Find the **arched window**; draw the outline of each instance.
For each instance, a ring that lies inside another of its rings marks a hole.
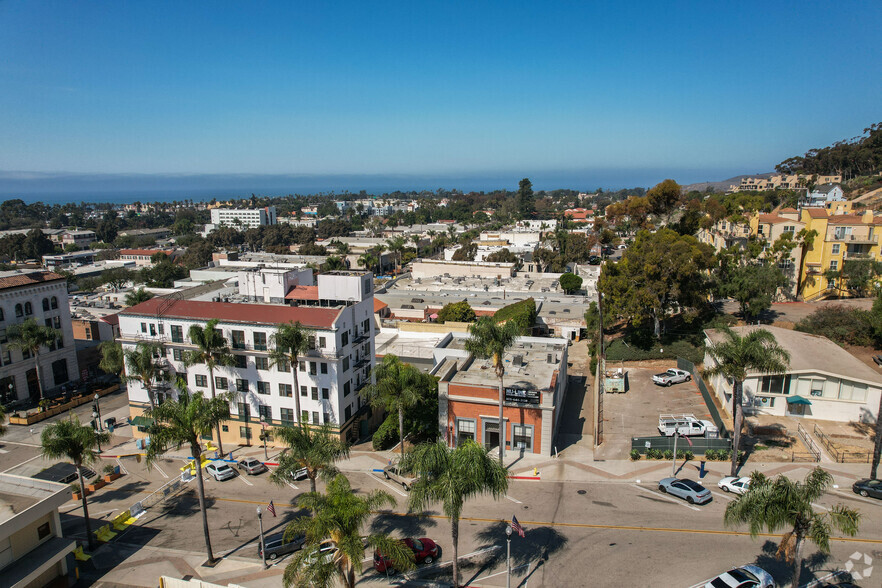
[[[16,304],[15,307],[15,313],[16,317],[22,317],[23,315],[22,305],[20,304]]]
[[[43,312],[44,311],[45,312],[50,310],[49,300],[45,297],[42,301]]]
[[[51,299],[51,308],[53,309],[57,309],[58,307],[58,301],[56,296],[52,296]]]
[[[29,315],[28,316],[33,314],[33,311],[31,302],[26,302],[24,306],[24,309],[25,315]]]

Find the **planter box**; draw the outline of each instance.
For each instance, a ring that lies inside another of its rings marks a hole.
[[[87,490],[90,492],[94,492],[107,484],[104,480],[96,480],[88,485],[87,486]]]
[[[82,500],[82,495],[78,492],[72,492],[72,498],[75,500]],[[88,496],[92,493],[87,486],[86,495],[87,496]]]
[[[122,475],[121,473],[117,472],[110,474],[105,474],[103,479],[105,483],[109,483],[121,477]]]

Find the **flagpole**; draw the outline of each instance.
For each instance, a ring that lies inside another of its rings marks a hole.
[[[259,505],[256,510],[259,522],[260,543],[263,565],[265,569],[267,568],[266,559],[266,547],[264,539],[264,535],[262,521],[262,513]]]
[[[506,588],[510,588],[511,586],[510,580],[511,580],[510,574],[511,574],[510,548],[510,544],[512,532],[511,524],[506,527],[507,553],[507,569]]]

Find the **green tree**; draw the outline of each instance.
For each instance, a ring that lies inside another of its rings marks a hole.
[[[41,434],[41,455],[47,459],[68,459],[72,461],[76,469],[79,481],[86,532],[90,550],[95,551],[95,543],[90,524],[83,472],[83,466],[95,463],[98,459],[97,450],[101,442],[107,442],[110,438],[109,433],[100,433],[90,426],[81,425],[76,415],[72,415],[70,419],[62,419],[45,427]]]
[[[568,294],[578,291],[581,287],[583,280],[581,277],[571,273],[563,273],[559,279],[560,287]]]
[[[535,198],[532,187],[531,181],[527,178],[523,178],[519,183],[518,193],[517,191],[518,211],[522,218],[530,217],[535,213]]]
[[[51,240],[39,229],[33,229],[27,233],[22,245],[22,251],[26,258],[40,260],[43,255],[51,254],[55,251],[55,247]]]
[[[768,374],[783,373],[788,369],[790,357],[788,352],[778,344],[773,334],[765,329],[750,330],[746,335],[741,335],[728,327],[722,327],[723,340],[707,346],[706,353],[714,359],[715,365],[704,372],[709,377],[722,376],[733,381],[732,409],[733,421],[733,448],[730,475],[736,475],[739,456],[743,411],[742,403],[743,393],[743,383],[749,371]]]
[[[723,296],[733,298],[739,303],[740,311],[747,321],[757,316],[763,311],[770,308],[774,297],[778,289],[787,285],[787,278],[783,273],[773,262],[763,261],[742,264],[730,269],[727,273],[726,279],[720,284],[720,292]]]
[[[128,269],[120,267],[121,268],[112,268],[101,273],[101,281],[117,291],[125,287],[127,283],[131,281],[133,277],[133,273]]]
[[[147,447],[146,460],[148,465],[155,463],[171,448],[179,449],[185,446],[189,449],[195,464],[198,495],[203,527],[203,532],[208,560],[211,564],[216,561],[211,545],[205,502],[204,485],[200,467],[203,449],[201,443],[202,437],[211,437],[213,430],[219,430],[221,424],[229,419],[229,404],[232,400],[232,394],[223,393],[209,399],[200,394],[194,394],[189,392],[183,382],[178,382],[177,399],[170,399],[145,414],[154,421],[149,430],[151,442]]]
[[[114,340],[106,340],[99,343],[99,349],[101,356],[99,363],[99,369],[108,374],[122,375],[124,368],[124,355],[122,345],[118,342]]]
[[[275,331],[270,338],[271,347],[270,354],[270,363],[281,371],[291,370],[293,378],[293,394],[295,405],[295,418],[297,422],[301,422],[301,410],[299,397],[298,374],[298,368],[299,358],[307,353],[311,347],[309,339],[315,337],[315,332],[307,329],[298,321],[294,323],[284,323],[276,325]]]
[[[359,256],[357,261],[359,265],[360,265],[366,269],[364,270],[373,271],[376,269],[378,261],[377,257],[369,253],[364,253]]]
[[[39,396],[43,400],[43,380],[40,374],[40,349],[55,344],[58,339],[62,337],[62,333],[56,329],[38,324],[34,318],[29,318],[22,323],[10,325],[5,333],[9,341],[7,348],[29,354],[33,357]]]
[[[126,294],[125,299],[126,306],[134,306],[147,301],[154,297],[153,293],[147,291],[142,287]]]
[[[499,463],[503,463],[505,436],[503,413],[505,362],[504,354],[514,344],[519,332],[519,327],[512,320],[502,324],[496,323],[491,317],[483,317],[469,327],[470,336],[465,343],[465,350],[477,357],[491,360],[492,365],[499,380]]]
[[[649,190],[646,195],[649,201],[651,210],[654,214],[661,215],[668,214],[681,199],[682,187],[675,181],[671,179],[666,179]]]
[[[216,397],[214,372],[220,367],[229,367],[234,365],[234,358],[220,329],[217,328],[218,319],[212,319],[203,327],[199,325],[191,325],[188,332],[190,341],[196,348],[185,353],[184,363],[187,368],[197,364],[205,364],[209,371],[209,382],[212,399]],[[221,438],[220,424],[216,423],[216,429],[218,450],[221,455],[224,453]]]
[[[763,529],[776,534],[781,530],[788,529],[782,538],[778,548],[778,557],[791,563],[793,567],[791,582],[793,588],[799,588],[803,558],[802,549],[805,540],[811,541],[824,553],[830,553],[829,544],[833,527],[851,538],[857,533],[861,516],[856,510],[840,505],[823,514],[816,512],[814,504],[825,495],[834,478],[819,466],[806,475],[805,482],[792,481],[782,474],[771,480],[760,472],[753,472],[749,491],[727,505],[723,521],[728,526],[748,524],[751,536],[755,538]]]
[[[361,573],[366,545],[376,549],[390,559],[397,570],[405,571],[414,567],[414,554],[402,541],[377,533],[364,535],[363,530],[376,511],[383,507],[395,506],[395,499],[386,492],[375,490],[364,496],[355,493],[346,477],[339,473],[330,481],[324,494],[313,491],[299,496],[296,505],[311,512],[313,516],[300,518],[289,524],[285,532],[286,537],[303,535],[307,538],[303,547],[286,566],[283,577],[283,585],[287,588],[329,588],[336,585],[335,579],[339,579],[346,588],[353,588],[356,584],[356,572]],[[327,558],[319,556],[319,549],[322,541],[332,540],[337,550],[332,557]]]
[[[443,323],[448,322],[473,322],[476,318],[476,314],[467,301],[463,300],[458,302],[452,302],[445,305],[438,313],[438,322]]]
[[[349,447],[342,442],[329,423],[313,426],[301,422],[289,427],[274,427],[274,435],[286,445],[278,459],[279,465],[270,476],[271,481],[280,486],[291,480],[293,474],[304,468],[310,481],[311,492],[316,493],[316,480],[319,475],[331,479],[337,472],[334,462],[349,457]]]
[[[419,392],[419,383],[421,379],[422,372],[410,364],[404,363],[394,354],[389,354],[383,357],[382,362],[374,367],[371,379],[374,383],[362,389],[360,395],[374,407],[390,412],[397,412],[399,425],[399,443],[402,462],[404,457],[404,420],[405,412],[414,407],[423,400]]]
[[[453,586],[459,586],[458,542],[459,536],[459,524],[464,502],[469,499],[484,494],[490,494],[495,499],[503,498],[508,488],[507,470],[500,463],[493,460],[483,448],[472,440],[468,440],[451,449],[441,440],[434,443],[420,444],[407,454],[404,466],[419,475],[411,489],[408,502],[409,510],[423,512],[433,503],[441,503],[444,513],[450,520],[453,551]]]
[[[346,270],[347,268],[344,261],[338,256],[330,255],[326,260],[323,266],[323,271],[335,271]]]
[[[126,380],[132,382],[137,382],[146,390],[151,410],[156,407],[154,386],[167,379],[167,374],[160,363],[164,350],[161,344],[154,342],[139,341],[133,349],[124,351],[127,375]]]
[[[451,259],[454,261],[474,261],[477,250],[477,243],[471,242],[458,248],[453,254]]]

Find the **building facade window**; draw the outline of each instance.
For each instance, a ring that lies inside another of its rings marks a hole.
[[[257,384],[257,394],[268,395],[270,394],[270,382],[258,381]]]
[[[350,360],[348,356],[347,356],[343,358],[342,367],[343,372],[345,372],[349,370],[350,364]]]
[[[58,309],[58,300],[56,296],[52,296],[50,300],[51,304],[51,309]]]
[[[832,255],[838,255],[840,252],[840,244],[835,242],[832,246],[832,252],[831,250]]]
[[[329,399],[329,389],[327,388],[322,388],[322,399],[327,400]]]
[[[68,382],[69,378],[67,362],[65,359],[61,359],[52,363],[52,369],[55,386],[58,386]]]
[[[318,411],[312,411],[312,423],[317,425],[320,424]]]
[[[344,397],[349,395],[351,391],[351,383],[348,381],[344,383],[344,388],[343,386],[344,393],[343,395]]]
[[[172,355],[174,360],[179,361],[184,361],[184,355],[183,350],[179,349],[172,349]]]
[[[294,418],[293,409],[285,408],[280,408],[280,419],[283,426],[293,426],[294,422]]]
[[[280,372],[291,372],[291,367],[290,362],[286,359],[280,359],[276,364],[276,369]]]
[[[263,351],[267,350],[267,337],[266,333],[262,332],[253,332],[254,346],[255,350]]]
[[[311,398],[314,400],[318,400],[318,388],[316,387],[311,387]]]
[[[320,336],[318,339],[319,344],[319,348],[325,348],[326,346],[326,339],[324,336]]]
[[[331,418],[330,413],[326,412],[324,412],[323,415],[323,422],[327,424],[327,423],[331,423]]]
[[[245,350],[246,346],[245,341],[244,331],[238,330],[232,330],[231,333],[231,345],[233,349]]]
[[[306,386],[305,385],[301,385],[300,388],[300,395],[301,397],[305,397],[308,395],[308,391]]]
[[[280,383],[279,386],[279,395],[282,397],[292,397],[292,385],[288,384]]]
[[[247,369],[247,357],[243,355],[233,355],[234,361],[234,367],[241,369]]]
[[[323,374],[328,374],[328,364],[323,362],[320,365],[320,373]]]
[[[256,357],[255,359],[256,369],[261,370],[269,370],[269,359],[266,357]]]
[[[524,425],[512,425],[513,447],[524,449],[531,452],[533,448],[533,427]]]
[[[49,301],[46,297],[42,299],[42,304],[43,310],[44,312],[48,312],[50,310]]]
[[[249,384],[248,380],[244,379],[236,379],[236,391],[240,393],[247,393],[249,389]]]
[[[228,379],[225,377],[215,376],[215,385],[216,389],[221,390],[228,390]]]
[[[171,325],[171,339],[173,343],[184,343],[183,334],[183,330],[181,325]]]
[[[766,394],[790,394],[790,387],[791,379],[790,375],[770,375],[768,376],[763,376],[761,381],[760,392]]]
[[[317,375],[317,363],[315,362],[310,362],[309,365],[309,374],[315,376],[313,375]]]
[[[246,426],[240,426],[239,428],[240,434],[240,438],[242,438],[250,441],[252,435],[251,434],[251,428]]]
[[[344,413],[344,417],[345,421],[344,422],[349,420],[351,417],[352,410],[351,409],[351,405],[347,405],[345,408]]]
[[[26,302],[24,305],[24,311],[25,315],[29,316],[33,314],[33,310],[31,302]]]
[[[208,385],[207,381],[207,377],[208,376],[196,374],[194,380],[195,378],[195,386],[204,388]]]
[[[349,341],[349,333],[348,331],[344,331],[341,336],[341,346],[345,346],[348,345]]]
[[[258,413],[261,421],[268,422],[266,423],[271,423],[272,419],[272,411],[270,405],[258,405]]]
[[[457,428],[456,441],[457,446],[469,440],[474,441],[476,437],[476,421],[472,419],[457,419],[456,424]]]
[[[250,419],[250,405],[246,403],[241,403],[240,401],[237,405],[239,417],[248,422]]]

